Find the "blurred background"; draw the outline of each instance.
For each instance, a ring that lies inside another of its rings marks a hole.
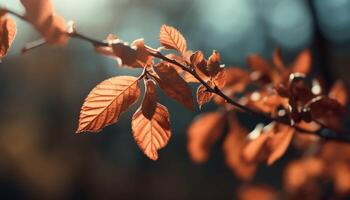
[[[88,43],[72,39],[65,47],[52,47],[44,46],[21,55],[20,51],[24,44],[40,37],[31,26],[17,19],[18,33],[13,47],[0,65],[0,199],[235,199],[237,190],[241,183],[225,165],[222,154],[221,144],[216,145],[208,162],[202,165],[195,164],[190,159],[186,149],[186,129],[198,111],[192,113],[161,94],[161,102],[170,108],[173,135],[167,147],[160,151],[160,160],[154,162],[145,157],[134,141],[131,133],[130,119],[137,106],[133,106],[130,112],[125,113],[117,124],[108,127],[98,134],[89,133],[78,135],[74,133],[77,126],[80,108],[85,97],[95,85],[105,79],[116,75],[137,74],[138,70],[117,68],[114,60],[96,54]],[[158,47],[159,27],[165,23],[180,29],[187,40],[189,49],[201,49],[208,56],[214,48],[221,52],[223,64],[246,67],[245,58],[252,53],[258,53],[269,59],[275,47],[280,47],[285,58],[290,60],[303,48],[310,47],[314,56],[313,72],[322,74],[328,86],[336,79],[341,78],[350,87],[350,0],[146,0],[54,0],[57,13],[76,22],[78,31],[94,38],[103,39],[107,34],[112,33],[129,42],[142,37],[151,47]],[[253,183],[267,185],[281,190],[283,166],[294,156],[292,151],[271,167],[261,165]],[[18,0],[0,0],[0,4],[16,11],[24,12]],[[204,111],[214,109],[214,105],[205,106]],[[346,124],[350,125],[349,119]]]

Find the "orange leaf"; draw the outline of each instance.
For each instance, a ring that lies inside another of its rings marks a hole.
[[[272,164],[283,155],[286,151],[289,145],[290,144],[294,134],[294,128],[290,127],[286,125],[278,124],[277,129],[278,127],[278,129],[268,143],[270,151],[271,152],[267,160],[267,164],[270,165]]]
[[[220,89],[222,90],[225,87],[226,83],[226,69],[224,68],[220,68],[216,75],[215,76],[214,78],[213,76],[213,81],[215,85],[216,86]]]
[[[173,49],[183,54],[186,52],[187,48],[186,40],[185,39],[181,33],[173,27],[166,25],[162,25],[160,29],[160,42],[162,45],[163,46],[168,49]]]
[[[256,71],[269,72],[267,71],[271,70],[271,66],[265,59],[260,56],[256,54],[251,54],[253,55],[248,56],[247,60],[249,67],[251,67],[252,70]]]
[[[249,162],[253,162],[253,163],[258,161],[261,154],[264,150],[264,148],[267,142],[270,137],[271,133],[269,132],[265,133],[263,133],[257,138],[251,141],[244,147],[242,155],[245,160],[245,161]]]
[[[137,59],[137,52],[136,50],[125,43],[123,42],[120,42],[113,44],[112,47],[115,57],[116,55],[120,60],[119,64],[120,66],[124,65],[131,66],[135,66]]]
[[[42,35],[48,43],[53,44],[58,44],[62,45],[66,43],[68,39],[66,32],[66,25],[65,20],[61,17],[54,14],[54,8],[53,4],[51,0],[21,0],[21,2],[25,8],[26,12],[25,16],[28,21],[32,23],[32,24]]]
[[[330,91],[328,96],[333,99],[337,100],[341,105],[345,106],[348,97],[346,88],[343,82],[339,80],[335,82]]]
[[[151,119],[146,118],[141,110],[136,111],[132,119],[132,126],[133,136],[136,142],[140,148],[144,153],[148,157],[153,160],[158,160],[158,155],[157,150],[163,148],[168,142],[171,136],[170,124],[169,115],[167,108],[161,104],[157,103],[156,108],[154,114]]]
[[[97,132],[106,126],[115,123],[119,119],[120,115],[128,109],[137,100],[140,95],[140,89],[137,77],[125,76],[118,76],[106,80],[97,85],[90,93],[87,97],[81,109],[80,117],[79,122],[79,126],[76,132],[78,133],[85,131]]]
[[[180,77],[174,68],[165,63],[159,63],[155,68],[155,70],[159,77],[159,80],[157,77],[156,80],[160,87],[164,92],[167,96],[176,100],[187,108],[192,111],[194,110],[194,103],[191,89],[187,83]]]
[[[222,134],[225,123],[225,114],[220,112],[211,112],[198,115],[191,124],[188,130],[188,150],[190,154],[192,160],[198,163],[204,163],[208,158],[211,148],[218,139],[219,139]]]
[[[273,54],[273,62],[277,69],[282,70],[280,71],[284,70],[284,64],[282,59],[281,50],[277,48],[277,50],[276,48]]]
[[[209,75],[213,77],[217,75],[217,74],[220,70],[221,69],[220,64],[221,57],[219,53],[220,52],[218,52],[214,50],[211,56],[209,57],[208,62],[208,69]]]
[[[292,65],[292,73],[301,73],[306,74],[310,71],[311,67],[311,63],[312,59],[311,57],[311,53],[309,49],[305,49],[298,55],[296,59]]]
[[[225,161],[228,166],[233,170],[234,174],[244,180],[250,180],[252,179],[256,169],[256,163],[248,163],[243,159],[241,155],[243,149],[247,142],[246,137],[248,132],[245,128],[241,127],[235,116],[232,118],[234,119],[229,122],[230,128],[229,132],[224,140],[223,145],[223,150],[225,157]]]
[[[202,84],[198,87],[197,92],[197,100],[200,110],[203,104],[204,106],[204,104],[209,102],[213,96],[213,93],[207,91],[207,88],[203,85]],[[207,81],[208,85],[212,87],[213,86],[211,81]]]
[[[144,43],[144,39],[137,39],[131,43],[131,46],[135,46],[136,48],[136,52],[137,56],[136,56],[138,64],[142,66],[142,67],[147,66],[151,66],[153,63],[153,58],[149,53]]]
[[[0,39],[1,37],[0,44],[0,59],[4,57],[7,53],[13,42],[16,34],[16,25],[15,21],[11,18],[6,16],[2,16],[1,18],[0,16]]]
[[[155,111],[157,103],[156,84],[153,80],[150,79],[145,81],[145,92],[146,90],[142,104],[142,108],[141,109],[142,113],[147,119],[151,119]]]

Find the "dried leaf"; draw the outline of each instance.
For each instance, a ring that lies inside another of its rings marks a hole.
[[[211,56],[209,57],[208,62],[208,72],[211,77],[215,77],[217,74],[221,69],[220,63],[221,57],[218,51],[214,50]]]
[[[294,62],[291,67],[292,67],[292,72],[294,73],[298,72],[299,73],[308,74],[311,68],[311,61],[312,61],[311,57],[311,53],[309,49],[305,49],[299,54]]]
[[[199,86],[197,90],[197,102],[199,106],[200,110],[201,108],[204,104],[209,102],[213,96],[213,93],[207,91],[207,88],[203,85],[202,84],[200,85]],[[210,87],[213,87],[213,85],[211,81],[209,81],[207,82]]]
[[[106,80],[97,85],[90,93],[85,100],[81,110],[78,130],[76,131],[77,133],[85,131],[97,132],[106,126],[115,123],[119,119],[120,115],[128,109],[137,100],[140,95],[140,89],[137,77],[125,76],[118,76]]]
[[[222,134],[225,123],[225,117],[224,113],[218,112],[208,112],[197,116],[191,124],[188,130],[188,150],[192,160],[198,163],[204,163],[208,158],[211,148],[214,144],[220,137]]]
[[[187,108],[192,111],[194,110],[194,103],[191,89],[187,83],[179,76],[175,69],[165,63],[159,63],[155,68],[155,70],[159,77],[159,79],[157,78],[156,80],[161,88],[167,96],[176,100]]]
[[[144,39],[138,39],[134,41],[133,41],[131,45],[136,47],[136,58],[139,65],[143,67],[147,66],[151,66],[153,63],[153,58],[149,53],[144,43]]]
[[[181,33],[173,27],[165,25],[162,25],[160,29],[160,42],[162,45],[163,46],[168,49],[172,49],[176,50],[182,54],[186,52],[187,48],[186,40],[185,39]]]
[[[345,106],[347,101],[347,99],[348,97],[346,88],[343,82],[339,80],[335,82],[330,91],[328,96],[333,99],[337,100],[341,105]]]
[[[271,66],[265,59],[258,55],[254,54],[250,55],[249,55],[247,59],[247,62],[249,66],[254,71],[256,71],[269,72],[267,71],[271,70]]]
[[[220,68],[216,75],[215,76],[214,78],[213,76],[213,81],[215,85],[216,86],[221,90],[225,87],[226,83],[226,69],[224,68]]]
[[[136,111],[132,119],[132,126],[133,136],[136,142],[140,148],[144,153],[148,157],[153,160],[158,160],[158,155],[157,150],[163,148],[168,142],[171,136],[170,122],[169,115],[167,108],[161,104],[157,103],[156,108],[154,114],[150,120],[142,114],[144,113],[140,110]]]
[[[114,55],[120,59],[120,63],[119,64],[120,66],[124,65],[129,66],[136,66],[137,57],[137,53],[136,49],[133,48],[123,42],[119,42],[114,44],[113,43],[112,47],[114,54]]]
[[[48,43],[52,44],[56,44],[63,45],[67,42],[68,38],[66,28],[66,24],[65,20],[61,17],[54,14],[54,9],[53,4],[51,0],[21,0],[21,2],[25,8],[26,12],[25,16],[28,21],[32,23],[32,24],[42,35]]]
[[[142,104],[142,108],[141,109],[142,113],[147,119],[151,119],[155,111],[157,103],[156,84],[153,80],[150,79],[145,81],[145,92],[146,90]]]
[[[290,127],[286,125],[278,124],[278,127],[277,125],[278,130],[276,130],[274,135],[270,139],[268,144],[269,146],[270,152],[271,152],[268,157],[267,162],[268,165],[271,165],[283,155],[286,151],[289,145],[290,144],[294,134],[294,128]]]
[[[15,21],[11,18],[6,16],[3,16],[1,17],[0,18],[0,59],[4,57],[7,53],[13,42],[16,34],[16,25]]]

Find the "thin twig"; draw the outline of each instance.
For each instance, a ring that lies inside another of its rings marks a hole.
[[[183,70],[189,73],[197,79],[202,85],[206,87],[207,91],[218,95],[224,99],[228,103],[254,116],[258,116],[265,120],[270,121],[274,121],[285,124],[292,127],[297,131],[301,133],[312,134],[318,135],[320,137],[329,140],[333,140],[350,143],[350,139],[349,135],[345,134],[341,134],[329,128],[323,126],[319,129],[315,131],[310,131],[289,123],[279,118],[274,118],[268,115],[254,110],[248,107],[237,102],[228,96],[223,93],[218,87],[211,87],[195,72],[197,71],[192,70],[188,67],[180,63],[175,60],[169,58],[164,55],[159,51],[147,47],[149,54],[153,56],[162,60],[178,66]],[[106,46],[108,47],[113,45],[107,42],[97,40],[86,36],[75,31],[71,33],[67,33],[68,37],[79,39],[89,43],[96,47],[97,46]],[[13,11],[6,9],[2,9],[7,12],[25,21],[28,21],[25,17]],[[35,48],[40,46],[46,42],[41,41],[42,43],[36,41],[36,43],[31,45],[32,48],[27,48],[27,50]],[[147,71],[144,71],[139,78],[142,78],[147,75]]]

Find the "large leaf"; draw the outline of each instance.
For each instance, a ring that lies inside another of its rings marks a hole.
[[[167,108],[161,104],[157,103],[155,111],[151,119],[149,119],[142,113],[142,108],[137,111],[134,115],[132,119],[132,126],[133,136],[136,142],[140,148],[144,153],[148,157],[153,160],[158,160],[158,155],[157,150],[163,148],[168,142],[171,136],[171,132],[169,114]]]
[[[195,118],[188,130],[188,150],[190,154],[192,160],[198,163],[202,163],[207,160],[210,153],[212,147],[219,139],[222,134],[226,119],[225,118],[225,114],[220,112],[211,112],[202,114]]]
[[[160,42],[162,45],[163,46],[168,49],[173,49],[183,54],[186,52],[187,48],[186,40],[185,39],[181,33],[173,27],[165,25],[162,25],[160,29]]]
[[[11,18],[6,16],[0,16],[0,59],[4,57],[7,54],[8,50],[13,42],[16,34],[16,25],[15,21]]]
[[[140,95],[140,89],[137,77],[125,76],[118,76],[106,80],[97,85],[90,93],[87,97],[81,109],[78,131],[77,129],[77,133],[85,131],[97,132],[106,126],[116,122],[119,118],[121,114],[129,108],[137,100]]]
[[[155,70],[159,77],[159,79],[157,78],[156,80],[159,84],[160,87],[164,92],[167,96],[176,100],[187,108],[192,111],[194,110],[194,103],[191,89],[187,83],[180,77],[176,70],[172,67],[164,63],[159,63],[155,68]]]

